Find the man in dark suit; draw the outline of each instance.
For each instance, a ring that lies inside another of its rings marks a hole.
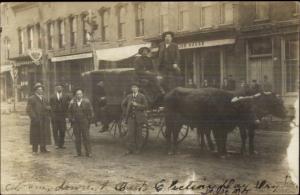
[[[151,52],[150,48],[146,47],[141,47],[138,52],[141,56],[136,59],[134,63],[137,79],[139,83],[148,87],[148,86],[152,89],[158,89],[160,92],[164,94],[165,92],[157,78],[157,74],[153,72],[155,71],[154,66],[152,60],[149,56],[150,52]]]
[[[34,87],[35,94],[30,97],[29,97],[26,109],[28,116],[29,114],[30,120],[30,143],[32,146],[32,150],[35,155],[38,151],[38,146],[40,146],[40,151],[41,153],[45,153],[50,152],[46,149],[46,145],[50,145],[51,143],[50,121],[50,107],[46,99],[43,95],[44,91],[44,86],[40,83],[36,83]]]
[[[139,91],[138,85],[134,82],[131,87],[132,93],[130,94],[122,101],[121,105],[122,109],[125,113],[125,118],[127,125],[128,130],[127,137],[127,150],[126,154],[130,154],[134,152],[136,153],[140,153],[142,148],[142,127],[146,122],[147,121],[145,111],[146,110],[148,105],[146,97],[141,93]]]
[[[89,133],[89,129],[91,121],[93,117],[93,110],[90,102],[87,98],[83,98],[83,92],[80,88],[75,91],[75,97],[70,103],[69,108],[70,120],[72,124],[75,137],[75,143],[77,154],[76,158],[81,156],[81,143],[82,141],[85,148],[86,154],[87,157],[91,157],[91,149]]]
[[[61,149],[65,148],[64,145],[65,134],[66,128],[66,120],[68,107],[69,101],[70,101],[68,96],[63,93],[63,90],[62,85],[58,84],[56,86],[56,90],[55,94],[52,95],[50,99],[51,113],[51,118],[53,135],[55,143],[57,147],[57,149]]]
[[[178,64],[179,64],[180,60],[180,55],[178,47],[178,45],[172,42],[172,41],[174,37],[174,33],[169,31],[164,33],[163,34],[162,36],[164,41],[159,45],[158,60],[158,67],[161,74],[163,74],[165,87],[168,91],[180,85],[180,83],[179,85],[181,75],[181,71]]]

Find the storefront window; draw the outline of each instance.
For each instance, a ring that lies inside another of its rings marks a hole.
[[[299,40],[296,38],[291,40],[286,40],[285,46],[286,66],[286,92],[297,92],[298,88],[299,80]]]
[[[265,38],[261,38],[253,39],[249,41],[249,45],[250,55],[265,55],[272,54],[272,41],[270,37],[269,38],[263,37]]]

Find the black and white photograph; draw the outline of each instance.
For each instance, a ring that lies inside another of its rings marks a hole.
[[[73,1],[50,2],[0,2],[0,73],[1,181],[1,194],[183,194],[220,195],[299,195],[299,69],[300,1]]]

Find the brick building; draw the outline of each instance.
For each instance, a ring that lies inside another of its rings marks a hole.
[[[236,81],[238,86],[242,79],[250,82],[255,79],[260,83],[265,75],[269,78],[275,91],[285,97],[288,103],[292,103],[298,95],[299,81],[299,2],[288,2],[95,2],[19,3],[8,3],[6,15],[9,15],[9,27],[3,30],[10,39],[10,59],[17,63],[19,76],[19,85],[27,83],[29,89],[34,82],[41,80],[47,85],[48,92],[52,91],[55,82],[68,83],[69,89],[77,85],[81,72],[96,69],[131,66],[135,55],[139,47],[146,45],[152,46],[155,61],[157,43],[161,42],[161,33],[168,30],[175,31],[175,41],[179,44],[181,55],[181,65],[185,75],[186,82],[192,79],[199,88],[203,80],[214,81],[221,85],[224,78],[231,74]],[[34,65],[26,52],[28,48],[41,48],[43,52],[43,66]],[[91,43],[85,18],[90,14],[90,10],[94,11],[98,27],[94,34],[94,39]],[[1,42],[5,41],[2,35]]]

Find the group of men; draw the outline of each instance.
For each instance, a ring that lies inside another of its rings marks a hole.
[[[58,149],[65,149],[64,143],[66,128],[66,118],[68,118],[72,125],[75,138],[75,142],[77,157],[81,156],[81,142],[83,142],[87,157],[91,157],[91,148],[89,138],[89,126],[93,116],[93,110],[89,100],[83,97],[83,92],[80,88],[75,91],[75,96],[71,99],[70,97],[63,93],[62,86],[63,85],[57,84],[55,94],[51,95],[49,103],[44,94],[44,86],[40,83],[36,83],[34,87],[34,94],[29,97],[26,109],[31,121],[30,124],[30,143],[32,146],[32,152],[36,155],[40,146],[40,153],[48,153],[46,146],[51,144],[51,139],[50,122],[51,120],[54,142]]]
[[[34,93],[28,100],[26,109],[31,121],[30,126],[30,142],[34,155],[38,152],[39,145],[41,153],[48,153],[46,146],[51,144],[51,138],[50,123],[51,121],[54,141],[58,149],[65,149],[64,143],[66,130],[66,119],[68,118],[72,125],[75,138],[76,157],[82,156],[81,147],[81,143],[83,143],[87,157],[91,157],[91,148],[89,134],[89,128],[94,116],[93,109],[90,102],[87,98],[83,98],[83,90],[79,89],[75,90],[73,99],[64,93],[62,85],[57,84],[55,92],[50,98],[49,103],[44,96],[44,87],[41,83],[37,83],[34,87]],[[162,34],[163,40],[159,47],[158,66],[158,70],[164,78],[163,88],[153,76],[156,72],[152,60],[149,56],[151,49],[146,47],[140,48],[138,52],[141,56],[135,61],[135,68],[139,81],[143,79],[157,86],[162,93],[179,85],[178,80],[180,76],[181,72],[178,64],[180,59],[178,45],[172,42],[175,33],[169,31]],[[141,149],[141,128],[146,122],[145,110],[147,109],[148,103],[145,95],[139,92],[139,82],[131,84],[132,93],[123,100],[121,105],[123,110],[128,129],[126,146],[127,150],[126,154],[136,153],[140,153]],[[100,91],[104,95],[99,98],[97,106],[102,107],[105,103],[105,91]],[[99,89],[104,89],[102,80],[98,83]],[[104,129],[108,128],[107,123]]]

